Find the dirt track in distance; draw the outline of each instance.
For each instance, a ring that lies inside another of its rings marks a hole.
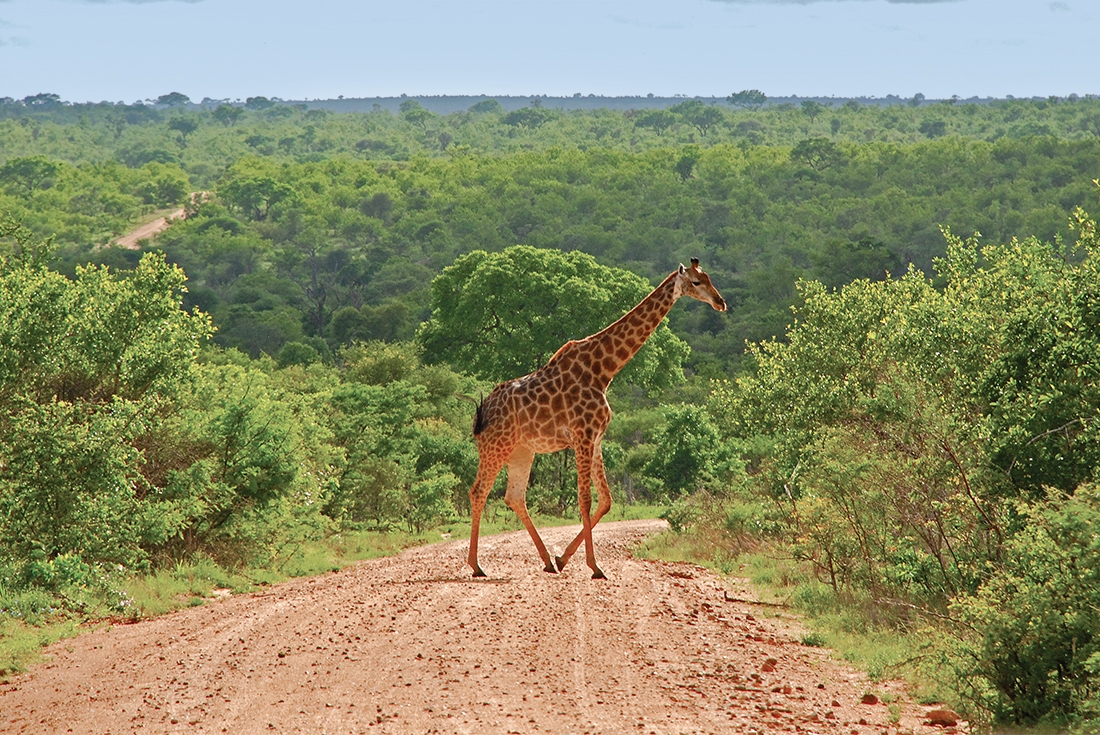
[[[183,218],[187,212],[184,208],[180,208],[162,217],[158,218],[139,227],[114,241],[112,244],[125,249],[136,250],[140,249],[139,241],[149,239],[162,232],[168,228],[172,221]]]
[[[47,661],[0,685],[0,733],[654,733],[798,732],[825,735],[888,735],[940,731],[921,725],[923,709],[907,702],[900,684],[870,684],[858,673],[831,660],[825,650],[800,645],[796,620],[764,616],[767,608],[725,600],[751,594],[694,566],[632,559],[627,548],[664,525],[660,520],[600,524],[595,531],[597,557],[609,580],[591,580],[581,552],[561,575],[546,574],[525,531],[482,538],[480,561],[490,578],[473,581],[465,564],[466,540],[419,548],[320,577],[296,580],[257,593],[232,597],[143,622],[96,631],[50,647]],[[866,690],[894,694],[905,711],[895,723],[886,705],[859,703]],[[580,528],[545,528],[546,544],[561,549]]]

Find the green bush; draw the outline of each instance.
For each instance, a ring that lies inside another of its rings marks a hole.
[[[1042,502],[1017,505],[1021,529],[1006,545],[1000,567],[975,595],[958,599],[953,610],[972,630],[956,670],[962,689],[984,693],[980,701],[997,719],[1030,725],[1045,721],[1054,724],[1092,720],[1100,722],[1100,571],[1100,485],[1082,485],[1072,497],[1055,492]],[[978,676],[989,687],[977,688],[967,681]]]
[[[720,433],[753,449],[749,486],[766,509],[765,525],[777,531],[784,549],[830,588],[832,597],[871,626],[912,626],[918,615],[941,626],[936,644],[924,652],[954,676],[953,685],[979,719],[1027,724],[1093,723],[1100,715],[1100,506],[1094,481],[1100,462],[1100,320],[1100,249],[1095,222],[1077,209],[1069,221],[1077,242],[1025,240],[991,247],[947,234],[947,257],[937,263],[938,282],[913,269],[896,281],[857,280],[836,292],[816,283],[801,283],[802,302],[784,340],[753,345],[755,372],[716,389],[709,408]],[[822,601],[802,601],[819,615]]]

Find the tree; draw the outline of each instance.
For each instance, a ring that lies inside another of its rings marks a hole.
[[[38,189],[61,170],[61,164],[50,160],[43,156],[34,156],[30,157],[11,159],[0,168],[0,181],[9,183],[18,187],[28,196]]]
[[[313,334],[322,339],[326,337],[325,330],[331,311],[329,301],[337,295],[347,270],[351,270],[353,278],[360,274],[357,270],[344,267],[350,259],[346,251],[324,234],[321,224],[305,215],[299,210],[292,210],[288,215],[289,225],[286,239],[280,238],[280,246],[275,254],[278,268],[283,275],[298,286],[304,301],[304,319]]]
[[[921,133],[932,139],[942,137],[946,132],[946,122],[942,120],[925,120],[920,123],[919,128]]]
[[[244,113],[244,109],[233,105],[221,104],[212,113],[213,118],[227,127],[235,125],[240,118]]]
[[[245,105],[246,108],[253,111],[260,111],[269,109],[275,106],[275,102],[266,97],[260,96],[246,98]]]
[[[4,464],[0,480],[0,542],[5,562],[47,563],[65,554],[87,562],[139,563],[148,547],[174,531],[178,510],[162,486],[152,493],[141,438],[164,417],[164,410],[175,398],[189,394],[195,350],[212,332],[208,317],[179,309],[184,280],[183,273],[160,256],[148,253],[127,277],[114,276],[104,267],[79,268],[71,281],[30,258],[38,249],[11,222],[0,225],[0,237],[14,236],[23,255],[8,259],[0,268],[0,343],[6,346],[0,358],[0,455]]]
[[[820,115],[826,108],[826,106],[813,99],[801,101],[801,111],[810,118],[811,123],[815,121],[816,117]]]
[[[428,122],[435,118],[435,114],[424,108],[417,100],[407,99],[400,104],[399,108],[402,118],[407,121],[422,128],[426,128]]]
[[[310,344],[294,341],[286,343],[280,350],[276,358],[278,365],[283,368],[293,365],[309,365],[321,361],[321,354]]]
[[[333,390],[329,406],[330,422],[336,443],[345,451],[338,482],[327,513],[384,528],[403,521],[415,530],[454,513],[451,501],[457,488],[473,480],[477,460],[465,432],[435,418],[437,401],[452,401],[460,386],[456,376],[443,368],[420,366],[411,345],[386,345],[378,343],[357,344],[343,351],[347,380]]]
[[[175,131],[180,133],[182,146],[186,148],[186,140],[187,136],[197,130],[199,126],[198,122],[192,118],[188,117],[178,117],[169,121],[168,125],[168,129]]]
[[[690,123],[699,131],[701,135],[706,136],[709,130],[716,125],[724,122],[725,118],[723,111],[716,107],[710,106],[701,110],[687,118]]]
[[[705,109],[706,107],[705,103],[697,99],[689,99],[669,107],[669,111],[677,115],[686,120]]]
[[[143,203],[161,207],[177,205],[183,203],[191,190],[189,181],[182,169],[175,165],[151,162],[142,166],[142,171],[148,177],[144,183],[135,189],[135,193],[142,197]]]
[[[657,449],[642,471],[645,476],[657,481],[662,489],[673,497],[705,487],[715,479],[723,453],[721,437],[704,409],[696,406],[684,405],[668,409],[665,425],[658,430],[654,438]]]
[[[1042,243],[1035,239],[979,248],[976,239],[964,241],[948,233],[948,255],[939,265],[949,282],[945,294],[960,303],[960,315],[974,320],[965,326],[975,334],[989,334],[984,363],[974,372],[974,390],[982,400],[993,432],[989,440],[991,460],[1013,484],[1031,498],[1040,498],[1047,487],[1069,492],[1094,478],[1092,469],[1100,465],[1100,428],[1093,419],[1100,401],[1100,326],[1094,318],[1093,305],[1100,296],[1100,242],[1095,221],[1078,208],[1070,221],[1078,236],[1076,247],[1068,252],[1061,243]]]
[[[293,188],[268,176],[248,176],[232,180],[219,189],[219,193],[230,205],[238,207],[245,215],[254,220],[261,221],[266,220],[273,206],[291,197],[294,192]]]
[[[845,158],[843,153],[837,144],[826,138],[810,138],[799,142],[791,151],[791,160],[804,163],[817,171],[821,171],[837,164],[843,163]]]
[[[504,124],[516,127],[522,127],[530,129],[537,129],[547,122],[554,119],[556,115],[553,111],[541,107],[541,102],[539,106],[533,106],[513,111],[503,116],[501,120]]]
[[[62,103],[59,95],[51,93],[42,93],[26,97],[22,101],[25,106],[46,109],[50,109],[60,107]]]
[[[190,104],[191,100],[187,95],[177,92],[173,92],[161,96],[156,99],[156,104],[171,107],[178,107]]]
[[[765,104],[767,100],[766,95],[759,90],[753,89],[751,90],[744,90],[730,95],[726,98],[728,103],[735,107],[745,107],[751,109],[757,109]]]
[[[1077,248],[1032,239],[984,247],[946,232],[947,256],[936,263],[936,282],[914,268],[898,280],[858,280],[837,291],[803,281],[803,300],[785,338],[753,346],[756,371],[717,390],[710,409],[730,440],[749,439],[762,449],[754,485],[787,526],[788,548],[837,590],[873,601],[905,599],[946,612],[964,624],[945,628],[954,645],[943,658],[974,703],[996,716],[1028,724],[1049,715],[1095,717],[1100,634],[1096,616],[1100,513],[1094,470],[1100,464],[1099,389],[1100,333],[1095,311],[1100,295],[1097,224],[1078,209],[1072,219]]]
[[[671,107],[670,111],[699,130],[700,134],[705,136],[708,130],[725,119],[723,112],[716,107],[708,106],[700,100],[690,99]]]
[[[948,317],[954,310],[921,272],[911,270],[903,279],[874,282],[856,281],[835,292],[815,282],[801,283],[803,302],[784,342],[770,341],[752,347],[758,370],[734,386],[719,389],[710,411],[726,428],[727,438],[751,440],[768,447],[759,461],[767,478],[759,477],[758,489],[791,524],[788,542],[794,556],[810,564],[833,589],[860,589],[875,597],[918,595],[930,604],[943,605],[948,598],[971,583],[986,561],[1000,527],[999,503],[973,488],[984,466],[979,447],[985,424],[974,414],[975,402],[956,390],[961,382],[950,379],[981,346],[965,344],[969,335]]]
[[[1069,495],[1051,492],[1040,502],[1017,505],[1022,530],[1007,543],[1002,564],[975,595],[959,601],[954,610],[977,636],[967,635],[961,641],[966,663],[952,665],[956,685],[1001,722],[1028,723],[1076,720],[1095,723],[1100,703],[1100,619],[1094,614],[1100,600],[1100,496],[1096,485],[1089,483]]]
[[[690,145],[684,147],[682,155],[674,166],[675,171],[680,175],[682,181],[686,181],[693,176],[694,167],[701,157],[701,151],[696,145]]]
[[[501,114],[505,110],[498,100],[490,98],[477,102],[469,108],[469,112],[480,114]]]
[[[828,242],[820,252],[811,254],[811,262],[814,267],[814,276],[828,287],[839,288],[857,279],[882,280],[890,274],[900,275],[902,264],[899,258],[880,242],[867,238],[854,242],[841,240]]]
[[[667,110],[663,109],[644,111],[635,118],[634,123],[636,127],[647,128],[653,129],[659,137],[676,122],[676,116]]]
[[[500,381],[532,372],[546,362],[566,341],[591,335],[620,317],[653,289],[645,280],[628,271],[602,266],[586,254],[515,246],[495,254],[477,250],[462,257],[432,281],[431,316],[417,334],[427,362],[445,362],[489,380]],[[673,335],[665,321],[619,376],[620,380],[645,387],[666,386],[682,380],[682,362],[688,351],[686,345]]]

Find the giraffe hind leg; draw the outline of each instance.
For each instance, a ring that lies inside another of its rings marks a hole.
[[[478,473],[469,493],[471,509],[471,531],[468,558],[468,564],[472,569],[474,578],[487,576],[478,564],[478,544],[480,519],[489,493],[503,464],[502,460],[484,456],[480,458]]]
[[[541,538],[530,517],[525,498],[526,490],[535,453],[531,448],[517,447],[512,453],[507,462],[508,472],[508,483],[505,498],[505,502],[517,515],[528,532],[544,564],[544,571],[551,573],[558,572]]]

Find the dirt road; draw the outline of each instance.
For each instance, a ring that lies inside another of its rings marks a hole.
[[[185,217],[186,212],[185,208],[180,208],[164,216],[154,220],[130,232],[114,241],[115,246],[133,250],[140,249],[139,241],[149,239],[167,229],[171,221]]]
[[[898,686],[870,685],[860,675],[829,660],[826,651],[798,644],[792,621],[764,617],[765,608],[725,600],[746,595],[693,566],[634,560],[626,548],[663,525],[659,520],[600,524],[595,533],[598,557],[609,581],[593,581],[580,557],[558,576],[545,573],[525,532],[483,538],[481,558],[488,580],[472,580],[465,564],[466,540],[424,547],[320,577],[293,581],[260,593],[233,597],[140,623],[95,632],[52,646],[48,661],[0,685],[0,733],[651,733],[655,734],[795,731],[844,735],[920,732],[921,708],[903,702],[901,722],[892,722],[888,706],[860,704],[867,689],[900,696]],[[545,529],[547,545],[562,548],[578,527]]]

